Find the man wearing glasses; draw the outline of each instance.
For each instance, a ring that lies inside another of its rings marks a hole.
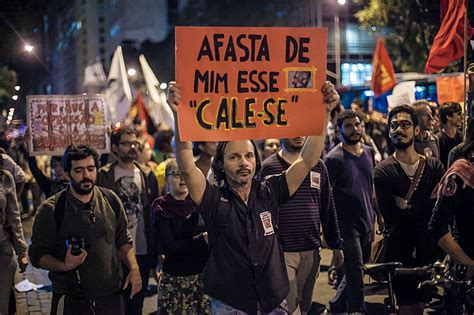
[[[390,232],[388,239],[385,261],[389,262],[394,261],[401,262],[404,267],[417,267],[430,264],[443,257],[440,249],[429,236],[428,225],[435,202],[434,190],[441,179],[445,169],[437,158],[423,156],[415,151],[414,140],[420,131],[416,114],[414,109],[407,105],[402,105],[391,110],[388,118],[390,139],[395,149],[395,153],[391,156],[377,165],[374,172],[374,181],[378,207],[383,217],[385,225]],[[395,293],[401,314],[423,314],[424,300],[417,290],[418,280],[407,277],[395,278],[393,282]]]
[[[125,282],[125,286],[131,285],[132,296],[141,290],[141,280],[130,235],[127,230],[127,224],[124,210],[116,195],[109,191],[95,186],[98,162],[97,151],[86,145],[72,145],[67,148],[63,158],[63,167],[70,180],[69,187],[43,202],[39,208],[35,219],[29,252],[31,261],[34,267],[49,270],[53,288],[51,314],[60,313],[58,306],[63,304],[63,314],[101,314],[108,313],[123,314],[123,303],[121,295],[122,274],[119,257],[126,263],[130,271]],[[112,204],[116,205],[120,209],[112,209]]]
[[[143,305],[144,295],[144,290],[147,290],[150,269],[155,266],[156,258],[153,236],[150,211],[152,202],[158,195],[158,185],[156,177],[150,169],[137,163],[137,153],[140,143],[137,138],[137,133],[132,127],[124,126],[125,127],[115,129],[111,135],[111,149],[118,159],[113,163],[104,166],[99,170],[97,178],[97,185],[108,188],[115,192],[121,200],[124,206],[128,222],[128,230],[132,238],[137,260],[140,270],[143,283],[143,290],[131,300],[125,297],[130,295],[130,292],[124,292],[124,297],[126,309],[126,314],[141,314]]]

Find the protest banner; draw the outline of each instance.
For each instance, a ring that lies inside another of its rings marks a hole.
[[[279,138],[321,134],[324,126],[324,110],[321,89],[326,79],[326,46],[327,30],[322,28],[270,28],[248,27],[176,27],[176,81],[181,87],[182,100],[178,110],[178,119],[180,135],[183,140],[204,141],[218,141],[252,139]]]
[[[33,95],[27,97],[27,121],[29,133],[29,153],[32,155],[62,155],[67,146],[71,144],[87,144],[92,146],[100,153],[108,153],[110,150],[110,140],[107,131],[108,124],[105,98],[101,95]]]
[[[438,104],[441,105],[446,102],[453,102],[464,103],[464,82],[462,74],[461,76],[439,77],[436,78],[436,84],[438,100]]]

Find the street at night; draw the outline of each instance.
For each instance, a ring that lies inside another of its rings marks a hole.
[[[474,80],[474,0],[237,0],[16,0],[0,0],[0,281],[0,314],[102,315],[172,314],[223,315],[389,314],[474,314],[474,123],[473,116]]]

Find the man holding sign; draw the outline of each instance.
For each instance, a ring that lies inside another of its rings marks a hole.
[[[205,292],[213,298],[212,306],[214,314],[287,314],[284,300],[289,291],[289,286],[284,259],[276,235],[276,220],[279,206],[289,200],[311,170],[317,163],[324,147],[325,134],[329,113],[339,101],[339,96],[331,83],[326,82],[321,89],[326,113],[318,113],[325,118],[325,124],[320,135],[308,137],[300,156],[289,168],[286,172],[260,180],[253,178],[260,168],[260,162],[255,144],[252,140],[229,141],[219,143],[212,168],[217,180],[225,182],[221,188],[211,186],[194,162],[191,142],[185,142],[181,140],[179,128],[175,125],[176,137],[176,156],[179,169],[187,184],[191,198],[196,203],[208,229],[211,252],[204,273]],[[167,100],[177,120],[177,111],[182,95],[179,85],[172,82],[170,86],[170,93]]]

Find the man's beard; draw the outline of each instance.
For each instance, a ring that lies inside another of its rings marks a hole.
[[[351,139],[351,136],[355,134],[356,133],[352,133],[350,136],[346,136],[343,132],[341,135],[342,135],[344,142],[345,143],[349,145],[354,145],[361,141],[362,135],[360,134],[358,134],[359,136],[357,140]]]
[[[92,180],[88,179],[83,180],[80,182],[79,183],[71,179],[70,183],[75,192],[80,195],[86,195],[93,191],[94,187],[94,183]],[[80,185],[84,183],[92,183],[91,187],[86,189],[81,187],[82,186]]]
[[[282,146],[283,145],[285,150],[289,152],[296,153],[297,153],[301,152],[304,145],[305,141],[303,141],[303,144],[296,143],[296,141],[294,141],[292,139],[288,140],[283,140]]]
[[[396,148],[395,149],[401,150],[405,150],[411,146],[413,145],[414,139],[415,138],[411,138],[408,142],[404,143],[403,142],[399,142],[395,143],[392,141],[392,145]]]
[[[126,163],[130,163],[136,160],[137,156],[137,154],[129,154],[132,152],[129,152],[125,154],[120,154],[119,158],[122,162]]]
[[[285,146],[286,151],[294,153],[298,153],[302,151],[303,146],[287,144]]]

